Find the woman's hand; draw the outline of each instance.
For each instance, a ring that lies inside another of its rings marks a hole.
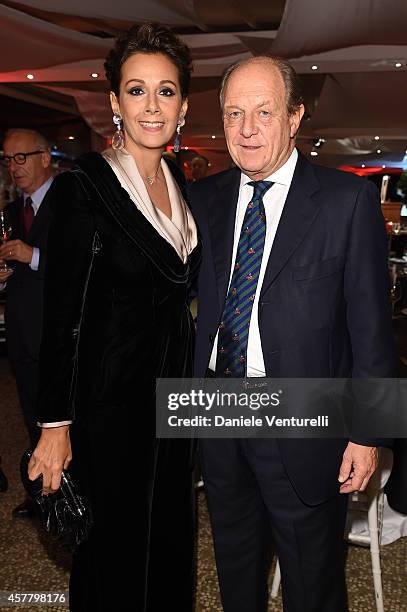
[[[50,428],[43,428],[40,439],[31,457],[28,468],[28,473],[30,480],[34,480],[42,474],[43,480],[43,494],[46,495],[57,491],[60,487],[61,475],[62,470],[67,468],[72,459],[71,448],[69,433],[69,425]]]

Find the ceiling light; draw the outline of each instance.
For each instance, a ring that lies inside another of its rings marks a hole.
[[[374,138],[377,142],[380,138],[380,136],[375,136]]]
[[[94,73],[91,73],[91,77],[94,78],[98,78],[99,76],[100,75],[96,72],[92,72]]]
[[[377,149],[377,153],[380,154],[381,153],[381,149]]]
[[[75,140],[75,137],[71,135],[67,137],[69,138],[67,139],[71,140]]]
[[[318,152],[314,150],[312,150],[310,154],[312,155],[310,156],[318,156]]]
[[[320,148],[325,142],[326,141],[322,138],[314,138],[312,142],[314,147],[316,148]]]
[[[212,139],[216,139],[216,135],[212,135],[211,137]]]
[[[395,65],[396,68],[401,68],[402,66],[401,62],[396,62]]]
[[[362,164],[361,167],[364,168],[366,167],[365,164]]]
[[[26,75],[26,78],[30,80],[34,79],[34,75],[30,73]]]
[[[315,65],[315,64],[311,66],[311,70],[318,70],[318,65]]]

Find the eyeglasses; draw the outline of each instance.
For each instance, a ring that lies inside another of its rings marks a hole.
[[[8,168],[13,160],[17,165],[25,165],[27,157],[46,152],[42,150],[37,150],[32,152],[22,153],[17,153],[12,156],[4,156],[4,155],[0,157],[0,163]]]

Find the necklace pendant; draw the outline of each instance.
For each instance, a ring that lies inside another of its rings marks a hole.
[[[147,181],[150,186],[154,184],[155,180],[155,177],[153,176],[147,176]]]

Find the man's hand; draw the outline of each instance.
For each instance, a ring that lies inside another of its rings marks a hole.
[[[340,488],[340,493],[350,493],[356,491],[364,491],[372,475],[377,468],[378,460],[378,449],[375,447],[368,447],[349,442],[343,456],[343,460],[341,465],[338,479],[340,483],[343,483]]]
[[[22,241],[18,239],[8,241],[0,247],[0,258],[7,260],[13,260],[29,264],[31,263],[33,252],[33,247],[30,246]]]
[[[0,284],[5,283],[9,277],[13,274],[14,271],[10,269],[11,270],[5,271],[1,271],[0,269]],[[0,264],[3,264],[4,262],[5,261],[0,259]]]
[[[43,428],[40,439],[31,457],[28,468],[28,473],[30,480],[34,480],[42,474],[43,480],[43,494],[46,495],[56,491],[60,488],[61,474],[62,470],[67,468],[72,459],[71,447],[69,435],[69,425],[50,428]]]

